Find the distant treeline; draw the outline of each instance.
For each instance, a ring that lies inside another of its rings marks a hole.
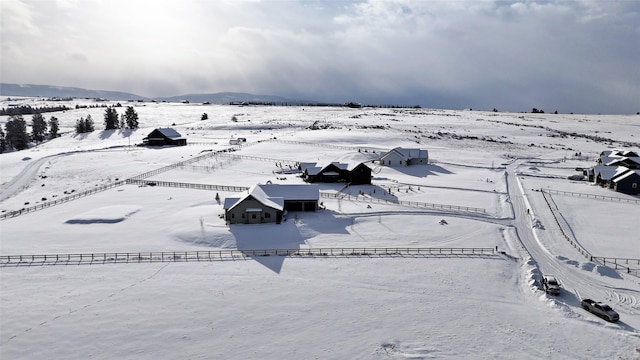
[[[22,105],[20,106],[14,106],[7,108],[2,108],[0,111],[0,115],[7,115],[11,116],[16,115],[28,115],[42,113],[64,111],[71,109],[65,105],[59,106],[32,107],[29,105]]]
[[[260,106],[295,106],[318,107],[339,107],[360,108],[364,107],[379,108],[421,108],[420,105],[409,106],[401,105],[363,105],[356,103],[352,102],[339,104],[340,103],[313,103],[295,102],[291,103],[285,102],[273,102],[251,101],[246,102],[231,102],[227,105],[245,106],[243,105]]]

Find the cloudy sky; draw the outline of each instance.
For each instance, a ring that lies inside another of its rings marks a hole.
[[[506,1],[472,0],[445,1],[411,0],[375,1],[253,0],[1,0],[1,81],[8,83],[43,84],[129,92],[148,97],[231,91],[275,95],[320,101],[420,105],[427,107],[491,109],[510,111],[529,111],[534,107],[550,112],[633,113],[640,111],[640,0]]]

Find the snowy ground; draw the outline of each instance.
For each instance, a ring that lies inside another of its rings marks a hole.
[[[498,358],[637,359],[640,355],[640,278],[592,262],[567,241],[539,189],[616,197],[626,202],[551,193],[547,199],[571,240],[592,255],[640,259],[636,224],[640,214],[639,198],[567,179],[579,167],[589,167],[601,151],[613,147],[627,147],[638,152],[638,116],[515,114],[449,110],[207,106],[196,104],[135,104],[143,129],[64,136],[23,151],[0,155],[1,175],[0,211],[5,213],[87,191],[204,154],[229,148],[229,138],[246,137],[245,146],[152,176],[150,180],[247,187],[257,183],[302,183],[295,174],[278,172],[292,162],[367,160],[396,146],[428,148],[431,164],[406,168],[375,167],[372,186],[321,185],[321,191],[351,194],[343,200],[322,199],[327,210],[294,214],[283,224],[224,225],[222,205],[211,191],[125,185],[0,222],[0,255],[288,248],[387,247],[497,247],[501,252],[479,256],[360,257],[336,258],[260,257],[227,261],[0,267],[1,358],[112,358],[343,359]],[[189,147],[151,149],[134,146],[154,128],[172,126],[188,138]],[[612,325],[580,309],[579,301],[585,296],[608,303],[620,313],[621,321]],[[70,131],[78,118],[91,114],[99,129],[104,108],[87,108],[57,113],[63,131]],[[549,297],[536,287],[539,273],[555,273],[563,283],[561,296]],[[484,213],[385,204],[380,200],[396,200],[484,209]],[[219,191],[221,200],[233,193]],[[32,107],[42,103],[25,98]],[[209,120],[199,120],[206,111]]]

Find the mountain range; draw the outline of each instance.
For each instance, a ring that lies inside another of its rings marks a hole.
[[[317,104],[319,102],[294,99],[271,95],[257,95],[245,93],[226,92],[189,94],[166,97],[150,98],[126,92],[99,90],[95,90],[73,87],[66,87],[47,85],[21,84],[0,83],[0,96],[42,97],[53,98],[92,98],[116,101],[158,101],[177,102],[182,101],[218,104],[241,103],[262,103],[296,105]]]

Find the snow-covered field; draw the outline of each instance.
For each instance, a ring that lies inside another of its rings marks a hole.
[[[569,239],[593,256],[640,259],[637,222],[640,217],[640,199],[584,182],[567,180],[577,167],[590,167],[602,150],[621,147],[639,152],[640,116],[493,113],[467,110],[225,106],[193,104],[133,103],[142,128],[135,131],[97,131],[79,136],[72,132],[76,120],[90,113],[100,130],[105,108],[81,108],[53,114],[59,119],[64,136],[26,150],[0,154],[0,210],[4,214],[91,190],[205,154],[212,154],[203,160],[154,175],[149,180],[247,187],[259,183],[302,184],[296,173],[279,172],[293,162],[367,161],[397,146],[429,149],[429,164],[400,168],[374,166],[372,185],[350,186],[320,184],[321,191],[349,195],[341,200],[322,198],[325,210],[292,214],[283,224],[227,225],[221,217],[223,199],[235,193],[150,186],[125,185],[0,221],[0,255],[183,251],[234,249],[403,248],[496,248],[500,251],[470,256],[254,257],[194,262],[166,262],[0,267],[0,357],[8,359],[134,358],[139,359],[416,359],[437,358],[460,359],[640,359],[640,278],[595,262],[570,244],[554,217],[559,218]],[[188,138],[189,146],[153,148],[135,146],[155,128],[171,126]],[[587,297],[606,302],[621,314],[619,323],[609,323],[581,309],[579,299]],[[541,273],[557,274],[564,287],[559,297],[547,296],[536,284]],[[445,205],[429,208],[385,203],[382,199]],[[245,137],[247,142],[228,153],[230,138]],[[45,102],[33,99],[13,100],[38,107]],[[604,198],[568,195],[560,192],[600,195]],[[92,104],[91,100],[76,100],[67,105]],[[484,212],[457,211],[467,206]]]

